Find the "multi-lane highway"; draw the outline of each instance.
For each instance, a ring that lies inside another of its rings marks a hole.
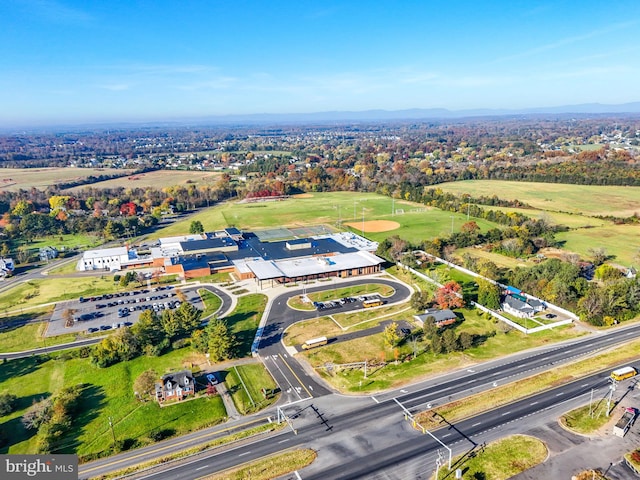
[[[302,446],[317,449],[320,458],[302,473],[302,478],[377,478],[426,478],[434,469],[437,449],[445,449],[436,440],[415,430],[404,420],[403,409],[414,413],[513,381],[624,342],[640,335],[640,324],[603,334],[598,334],[484,363],[401,389],[372,396],[355,398],[334,394],[326,385],[288,353],[281,342],[282,333],[290,325],[298,321],[315,317],[319,313],[295,311],[286,306],[286,299],[301,292],[292,291],[270,300],[257,352],[280,386],[283,396],[279,404],[292,419],[297,435],[288,429],[255,441],[250,441],[151,471],[138,474],[137,478],[152,478],[193,479],[279,451]],[[608,370],[452,425],[442,418],[443,428],[432,433],[459,454],[510,431],[522,431],[531,426],[532,418],[547,418],[553,406],[565,401],[577,404],[584,402],[592,390],[601,397],[606,391]],[[84,465],[80,470],[81,478],[103,474],[137,462],[147,461],[160,455],[152,446],[145,452],[130,452],[122,456]],[[408,287],[389,280],[361,280],[352,283],[377,282],[394,286],[395,292],[389,303],[406,300],[409,293]],[[163,443],[163,452],[183,448],[184,436]],[[259,420],[276,418],[276,411],[268,410]],[[216,428],[191,435],[216,435]],[[358,308],[356,304],[346,304],[342,311]]]
[[[291,448],[312,448],[318,451],[318,461],[299,475],[304,479],[409,478],[426,478],[432,472],[438,450],[447,451],[437,440],[414,429],[404,419],[401,407],[394,400],[385,400],[378,403],[370,399],[354,399],[351,408],[332,406],[338,399],[325,397],[321,399],[312,399],[286,408],[298,434],[288,429],[266,438],[220,450],[152,472],[141,473],[137,478],[187,480],[199,478],[208,473],[221,470]],[[572,402],[582,402],[594,388],[599,396],[607,389],[606,373],[600,373],[453,424],[440,417],[442,427],[432,432],[434,436],[454,450],[453,455],[480,448],[502,426],[519,424],[522,432],[531,426],[533,417],[547,411],[566,399]],[[401,395],[396,399],[404,406],[415,402],[410,395]]]

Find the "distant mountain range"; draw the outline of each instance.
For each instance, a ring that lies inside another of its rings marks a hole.
[[[267,113],[206,116],[151,121],[129,122],[104,122],[88,124],[62,125],[47,127],[28,127],[23,131],[69,131],[118,128],[132,129],[143,128],[176,128],[194,126],[237,126],[287,124],[309,124],[417,120],[430,120],[434,121],[480,117],[518,117],[522,116],[543,117],[551,115],[565,117],[575,116],[583,118],[593,115],[640,115],[640,101],[622,104],[606,104],[594,103],[549,107],[518,109],[482,109],[450,110],[442,108],[396,110],[332,111],[309,113],[272,114]],[[0,130],[14,133],[19,127],[5,127]]]
[[[546,114],[557,115],[570,115],[574,114],[582,116],[593,114],[597,115],[610,114],[640,114],[640,102],[634,102],[614,105],[594,103],[575,105],[519,109],[484,109],[450,110],[441,108],[425,109],[348,111],[333,111],[309,113],[287,114],[261,114],[239,115],[210,116],[191,120],[197,123],[227,124],[232,123],[273,123],[294,122],[298,123],[311,122],[377,121],[421,119],[430,120],[478,117],[488,117],[533,115],[537,116]]]

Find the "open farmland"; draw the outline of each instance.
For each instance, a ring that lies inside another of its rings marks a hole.
[[[190,222],[196,220],[202,221],[205,231],[209,231],[232,226],[242,229],[257,229],[281,226],[293,227],[313,224],[342,225],[351,224],[354,232],[360,232],[364,216],[366,237],[378,242],[394,234],[416,243],[427,239],[450,234],[452,226],[455,231],[459,231],[461,226],[466,220],[466,215],[442,211],[419,204],[391,199],[382,195],[347,192],[331,192],[300,195],[286,200],[248,203],[228,202],[203,211],[182,222],[177,222],[154,233],[154,238],[183,234],[189,231]],[[398,228],[390,230],[374,232],[367,232],[368,223],[377,220],[388,220],[398,224]],[[480,219],[475,219],[483,231],[499,225]],[[395,206],[395,214],[391,211]]]
[[[585,215],[564,213],[560,212],[540,210],[541,209],[532,209],[492,206],[483,206],[483,208],[507,213],[512,212],[518,213],[534,219],[544,219],[548,222],[554,225],[564,225],[572,229],[579,228],[584,228],[599,227],[614,224],[610,221]]]
[[[438,185],[443,191],[458,194],[469,194],[473,196],[495,196],[505,199],[517,199],[530,205],[537,209],[595,216],[604,216],[611,215],[619,217],[627,217],[640,212],[640,187],[576,185],[492,180],[470,180],[472,181],[451,182]]]
[[[149,188],[147,187],[162,188],[172,186],[178,186],[193,185],[197,186],[214,183],[221,174],[217,172],[187,171],[166,170],[159,170],[132,175],[116,179],[108,180],[92,184],[92,187],[99,188],[115,188],[119,187],[132,188]],[[67,190],[70,191],[75,191],[84,187],[82,186]]]
[[[556,238],[564,243],[562,248],[568,251],[575,252],[586,258],[590,258],[589,249],[600,248],[605,249],[606,253],[611,256],[610,261],[612,263],[629,266],[637,263],[636,257],[640,249],[640,225],[609,225],[601,227],[573,230],[556,234]]]
[[[49,186],[61,183],[83,179],[89,176],[124,174],[127,170],[115,169],[91,168],[57,167],[51,167],[52,168],[4,169],[0,170],[0,190],[9,191],[16,191],[20,189],[28,190],[32,188],[43,190]]]

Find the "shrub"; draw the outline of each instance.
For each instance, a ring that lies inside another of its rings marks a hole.
[[[8,415],[10,413],[14,411],[16,404],[17,398],[15,395],[8,393],[0,394],[0,416]]]

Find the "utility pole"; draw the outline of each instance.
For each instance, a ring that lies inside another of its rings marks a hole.
[[[108,418],[109,424],[111,431],[113,439],[113,444],[115,449],[116,442],[116,439],[114,430],[113,425],[112,418],[110,415]]]
[[[607,399],[607,406],[606,417],[610,416],[611,411],[612,397],[617,387],[618,382],[614,379],[610,377],[609,379],[611,383],[609,387],[610,390]]]
[[[362,235],[364,238],[364,215],[365,209],[363,206],[362,211]]]

